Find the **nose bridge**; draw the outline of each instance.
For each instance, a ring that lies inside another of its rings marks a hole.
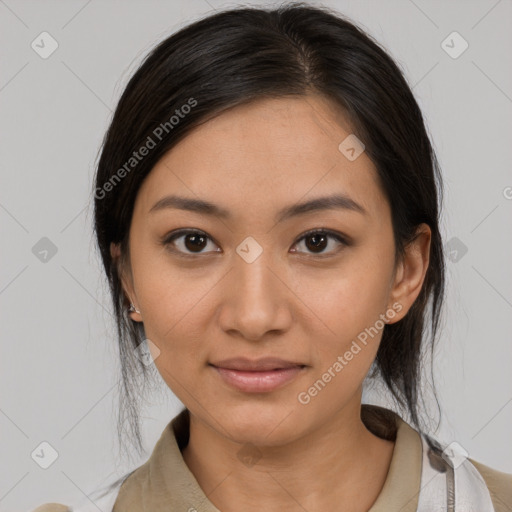
[[[281,330],[286,328],[290,319],[285,292],[286,287],[276,275],[280,271],[276,268],[274,255],[270,249],[264,248],[254,239],[246,239],[237,248],[233,263],[230,287],[227,294],[222,317],[223,329],[228,330],[235,329],[241,333],[245,338],[254,340],[260,338],[269,330]]]
[[[265,304],[270,305],[275,294],[278,293],[274,282],[276,278],[275,273],[270,270],[272,268],[274,260],[271,249],[268,247],[263,248],[254,238],[248,237],[237,247],[234,265],[234,274],[236,285],[236,293],[240,295],[239,300],[260,301],[264,301],[258,306],[261,307]]]

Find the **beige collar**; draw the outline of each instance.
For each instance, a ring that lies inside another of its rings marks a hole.
[[[125,480],[121,487],[114,505],[113,512],[164,512],[175,511],[220,512],[208,499],[184,461],[180,450],[188,441],[189,416],[186,409],[180,413],[166,426],[149,459]],[[416,511],[420,486],[422,458],[422,445],[420,435],[397,415],[388,410],[375,406],[362,404],[363,420],[369,429],[376,433],[383,428],[379,421],[379,415],[394,419],[396,429],[390,436],[396,439],[391,465],[383,489],[369,512],[387,512],[391,510],[403,512],[411,512]]]

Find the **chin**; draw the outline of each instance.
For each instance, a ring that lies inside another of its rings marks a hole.
[[[233,441],[241,443],[249,443],[262,446],[272,446],[284,444],[299,436],[301,430],[301,423],[296,414],[297,410],[291,405],[287,407],[282,401],[270,403],[260,403],[248,401],[237,406],[228,407],[217,410],[217,417],[226,418],[221,423],[224,428],[223,432]]]

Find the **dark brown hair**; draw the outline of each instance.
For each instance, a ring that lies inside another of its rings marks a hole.
[[[443,248],[439,227],[439,213],[442,196],[442,184],[439,168],[420,109],[400,69],[384,49],[361,29],[335,11],[301,2],[269,8],[240,7],[219,12],[189,24],[157,45],[147,56],[128,83],[118,104],[102,146],[95,183],[95,231],[114,306],[122,371],[123,398],[119,423],[121,433],[127,421],[140,449],[141,441],[137,403],[150,371],[133,353],[145,338],[143,325],[132,321],[124,314],[128,303],[121,286],[119,269],[128,262],[128,236],[135,199],[142,182],[158,161],[195,127],[231,108],[262,98],[300,96],[312,92],[323,95],[345,110],[356,135],[364,143],[366,153],[376,167],[382,188],[390,204],[397,257],[401,256],[407,244],[414,239],[416,227],[421,223],[429,224],[432,233],[430,263],[421,292],[406,316],[395,324],[386,325],[371,376],[380,376],[397,404],[415,426],[421,428],[419,401],[423,347],[433,350],[439,324],[445,282]],[[124,260],[119,264],[111,258],[110,247],[111,242],[120,243]],[[151,139],[155,144],[143,159],[129,160]]]

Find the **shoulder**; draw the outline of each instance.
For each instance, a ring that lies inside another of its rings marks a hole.
[[[47,503],[37,507],[36,509],[32,510],[32,512],[71,512],[71,508],[65,505],[57,503]]]
[[[102,488],[97,489],[88,495],[78,500],[71,506],[66,505],[59,503],[48,503],[41,505],[30,512],[86,512],[111,511],[117,496],[120,487],[125,477],[123,477],[112,483]]]
[[[138,503],[144,491],[147,490],[149,479],[149,461],[148,461],[131,472],[124,480],[119,489],[114,505],[114,510],[118,509],[120,503]]]
[[[496,512],[507,511],[511,510],[512,504],[512,474],[498,471],[472,459],[468,459],[477,470],[485,482],[491,496]]]

